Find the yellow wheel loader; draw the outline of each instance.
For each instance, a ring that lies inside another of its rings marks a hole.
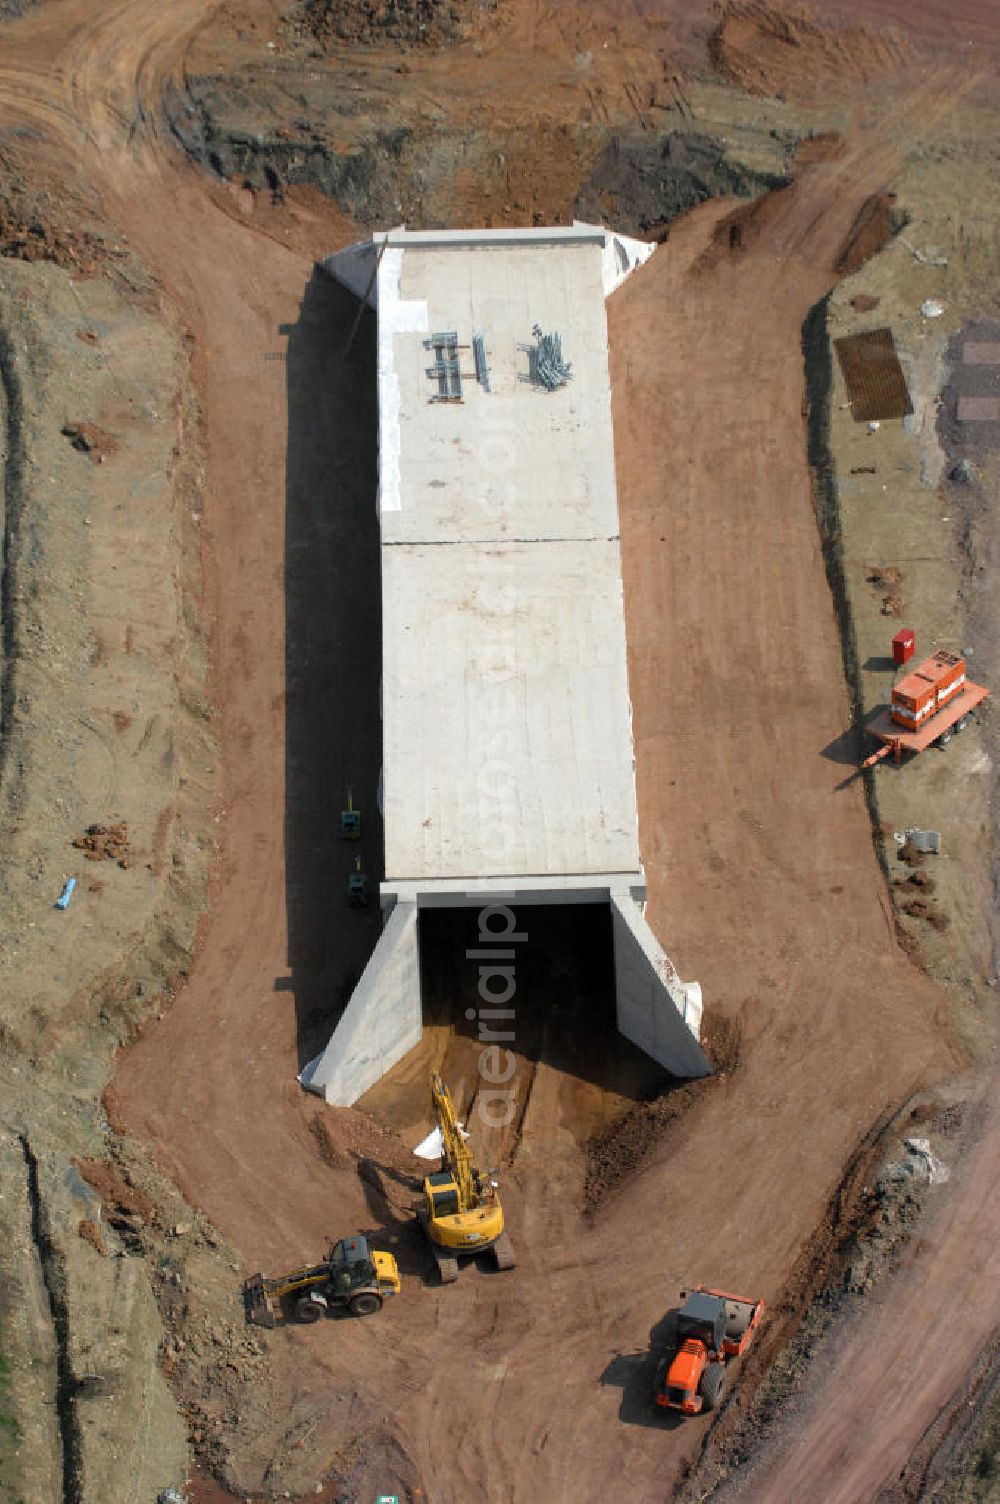
[[[353,1316],[371,1315],[380,1310],[385,1300],[400,1291],[400,1280],[396,1258],[390,1253],[371,1249],[365,1236],[357,1235],[335,1242],[326,1259],[315,1265],[302,1267],[270,1280],[259,1274],[251,1276],[242,1286],[247,1321],[271,1329],[288,1316],[300,1323],[313,1323],[336,1308],[345,1309]]]
[[[438,1074],[431,1076],[432,1100],[439,1125],[416,1151],[423,1158],[442,1158],[442,1169],[426,1177],[423,1184],[424,1199],[418,1213],[436,1261],[442,1283],[450,1283],[458,1278],[460,1257],[490,1252],[499,1271],[516,1267],[514,1248],[507,1234],[494,1171],[480,1172],[474,1165],[464,1130],[458,1121],[451,1095]]]

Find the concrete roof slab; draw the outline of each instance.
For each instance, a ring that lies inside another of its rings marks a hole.
[[[604,540],[515,544],[404,545],[383,549],[383,627],[384,811],[387,879],[635,872],[640,870],[618,543]]]

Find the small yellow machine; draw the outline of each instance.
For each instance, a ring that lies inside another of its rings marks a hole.
[[[459,1275],[459,1257],[491,1252],[499,1271],[515,1267],[516,1260],[512,1243],[504,1228],[504,1219],[494,1170],[482,1174],[474,1165],[466,1136],[458,1120],[450,1093],[437,1073],[431,1077],[431,1093],[439,1128],[416,1150],[423,1157],[442,1157],[442,1169],[424,1178],[424,1201],[418,1214],[429,1240],[443,1284],[455,1281]]]
[[[391,1253],[372,1249],[364,1235],[339,1239],[323,1262],[290,1271],[276,1278],[266,1278],[257,1273],[244,1283],[243,1294],[247,1321],[265,1327],[273,1327],[287,1314],[299,1323],[313,1323],[337,1308],[346,1309],[353,1317],[374,1314],[382,1308],[385,1299],[399,1293],[400,1283],[397,1261]]]

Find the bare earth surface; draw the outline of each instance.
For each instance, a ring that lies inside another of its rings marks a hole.
[[[158,125],[162,89],[177,82],[211,3],[113,0],[96,15],[84,0],[53,0],[9,31],[0,63],[0,111],[38,133],[37,170],[87,180],[188,331],[203,420],[205,597],[222,752],[218,865],[194,963],[179,996],[118,1059],[113,1117],[228,1243],[232,1267],[203,1243],[185,1294],[193,1305],[215,1279],[236,1296],[240,1274],[316,1256],[329,1235],[376,1225],[401,1259],[404,1292],[380,1320],[274,1333],[246,1371],[199,1394],[195,1442],[221,1428],[216,1464],[234,1488],[307,1492],[320,1476],[344,1478],[359,1499],[394,1490],[453,1504],[532,1504],[543,1498],[662,1500],[705,1442],[707,1420],[675,1425],[649,1409],[649,1339],[681,1286],[696,1277],[763,1296],[775,1312],[768,1340],[776,1346],[795,1311],[801,1255],[826,1218],[846,1159],[869,1129],[962,1064],[944,993],[901,952],[861,787],[829,756],[848,719],[840,646],[814,514],[805,440],[802,320],[834,284],[859,211],[898,174],[899,144],[961,92],[955,71],[923,72],[880,114],[845,121],[842,148],[804,158],[792,185],[753,206],[717,201],[689,214],[608,307],[640,819],[654,924],[683,973],[702,980],[713,1036],[731,1041],[724,1073],[698,1090],[636,1175],[585,1217],[586,1135],[648,1085],[634,1059],[595,1079],[598,1047],[569,1058],[557,1024],[518,1042],[527,1108],[508,1139],[480,1146],[499,1156],[520,1262],[515,1276],[470,1269],[447,1291],[433,1284],[409,1217],[426,1065],[443,1062],[467,1102],[475,1065],[446,1009],[416,1055],[370,1094],[365,1113],[328,1110],[294,1082],[373,942],[378,916],[349,914],[329,881],[342,788],[350,781],[373,812],[378,751],[378,632],[372,329],[366,320],[350,352],[351,299],[313,275],[313,257],[351,239],[355,228],[327,202],[299,193],[281,206],[201,176]],[[968,1242],[996,1164],[998,1124],[992,1115],[909,1266],[825,1380],[833,1390],[747,1486],[755,1499],[806,1498],[820,1468],[827,1499],[866,1499],[899,1467],[996,1324],[991,1303],[966,1301],[963,1325],[945,1325],[941,1285],[973,1291],[996,1271]],[[850,1443],[883,1395],[887,1353],[908,1373],[878,1449]],[[899,14],[915,41],[939,39],[944,12],[934,4]],[[561,36],[551,14],[516,6],[518,37]],[[689,13],[677,39],[691,46],[709,21]],[[869,7],[843,2],[852,22],[879,23]]]
[[[818,1470],[824,1481],[823,1500],[838,1504],[875,1497],[901,1475],[927,1428],[968,1383],[976,1358],[994,1331],[997,1317],[995,1293],[1000,1272],[1000,1223],[991,1189],[996,1177],[996,1109],[991,1106],[982,1137],[961,1165],[950,1197],[929,1217],[903,1271],[846,1332],[828,1371],[821,1376],[806,1412],[743,1486],[721,1492],[720,1497],[760,1501],[805,1497]],[[907,1383],[886,1384],[886,1373],[907,1375]],[[872,1429],[872,1414],[877,1403],[877,1430]]]

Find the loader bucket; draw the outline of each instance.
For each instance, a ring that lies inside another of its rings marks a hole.
[[[256,1274],[245,1281],[243,1288],[244,1307],[247,1322],[266,1328],[274,1328],[276,1324],[262,1274]]]

